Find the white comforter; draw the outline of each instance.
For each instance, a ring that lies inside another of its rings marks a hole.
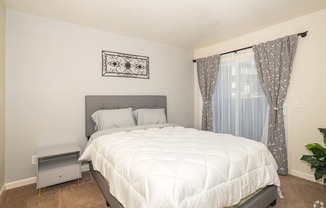
[[[194,207],[211,208],[231,206],[237,204],[243,198],[268,185],[274,184],[279,186],[280,182],[276,171],[277,166],[273,157],[263,144],[247,139],[224,134],[219,134],[188,128],[170,126],[162,128],[154,128],[117,132],[97,137],[89,144],[80,159],[85,160],[92,160],[94,169],[100,171],[110,184],[110,191],[122,204],[126,208],[187,208]]]

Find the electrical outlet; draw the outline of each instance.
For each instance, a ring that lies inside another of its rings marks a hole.
[[[37,162],[37,155],[32,155],[32,165],[35,165]]]
[[[299,99],[295,99],[294,104],[295,109],[296,108],[300,108],[301,106],[301,100]]]

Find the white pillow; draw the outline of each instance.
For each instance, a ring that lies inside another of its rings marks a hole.
[[[137,122],[137,125],[141,125],[156,124],[161,124],[166,123],[166,120],[165,109],[161,108],[162,109],[138,109],[132,112]]]
[[[101,110],[94,112],[91,116],[91,117],[95,124],[95,130],[98,131],[106,129],[115,128],[127,127],[131,126],[135,126],[135,122],[132,111],[132,108],[127,108],[123,109],[102,110]]]

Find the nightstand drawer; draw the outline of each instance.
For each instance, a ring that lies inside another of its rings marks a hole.
[[[40,172],[38,174],[38,178],[37,189],[61,183],[72,180],[81,178],[81,175],[80,164],[73,164],[75,165],[71,165],[51,170]]]

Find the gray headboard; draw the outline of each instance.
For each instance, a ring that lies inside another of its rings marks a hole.
[[[109,109],[113,109],[126,108],[131,107],[133,110],[141,108],[164,108],[167,116],[167,103],[166,96],[138,95],[130,95],[132,96],[126,95],[90,95],[85,97],[85,109],[86,109],[85,113],[86,119],[85,117],[86,129],[86,137],[89,138],[94,132],[94,123],[90,117],[94,112],[98,110]]]

